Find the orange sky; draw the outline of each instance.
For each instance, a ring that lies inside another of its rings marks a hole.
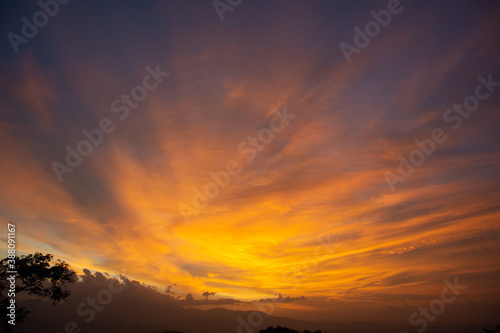
[[[456,277],[469,287],[464,301],[490,302],[499,299],[500,228],[499,115],[500,92],[495,92],[455,131],[443,119],[444,111],[475,92],[478,76],[491,74],[500,82],[497,16],[487,6],[456,8],[450,18],[443,19],[444,7],[437,10],[418,4],[410,6],[348,65],[337,45],[342,41],[352,42],[352,26],[366,22],[371,6],[355,10],[347,5],[331,10],[346,11],[336,21],[322,16],[325,4],[301,8],[296,4],[263,12],[259,25],[246,16],[222,23],[199,9],[158,2],[153,9],[135,9],[128,6],[114,12],[105,8],[85,31],[80,31],[85,19],[75,12],[89,9],[78,3],[57,24],[75,22],[63,30],[52,24],[17,56],[2,54],[0,141],[0,220],[16,224],[20,253],[49,252],[69,262],[76,270],[88,269],[124,275],[162,288],[174,284],[179,295],[217,292],[216,296],[248,300],[272,297],[278,293],[328,300],[364,301],[386,304],[430,300],[438,296],[444,280]],[[75,147],[84,137],[80,131],[96,128],[102,118],[110,118],[117,127],[60,183],[51,166],[52,161],[64,162],[66,144]],[[443,128],[449,138],[392,193],[383,174],[397,171],[399,154],[407,158],[415,146],[414,140],[428,138],[435,127]],[[194,187],[200,190],[212,180],[208,172],[218,172],[234,159],[243,169],[187,224],[178,205],[192,205]],[[112,101],[142,82],[148,65],[170,73],[124,121],[109,108]],[[294,116],[251,161],[237,150],[240,144],[259,133],[284,108]],[[142,15],[158,12],[150,26],[141,26]],[[199,20],[208,28],[199,30],[192,22]],[[6,248],[3,232],[0,247]],[[181,21],[189,12],[190,22]],[[128,26],[113,28],[128,21]]]

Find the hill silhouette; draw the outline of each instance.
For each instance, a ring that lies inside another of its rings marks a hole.
[[[295,330],[284,327],[278,326],[274,328],[272,326],[262,330],[258,333],[324,333],[320,330],[317,330],[313,332],[308,330],[300,331]]]

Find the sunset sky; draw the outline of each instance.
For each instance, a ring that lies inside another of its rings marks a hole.
[[[83,269],[122,275],[164,290],[169,285],[180,299],[190,293],[199,300],[204,292],[216,292],[210,299],[227,298],[245,301],[283,296],[313,300],[286,305],[293,311],[328,309],[333,303],[391,305],[426,303],[439,296],[446,280],[457,280],[468,287],[457,303],[500,304],[500,84],[485,86],[483,81],[500,82],[500,4],[496,1],[401,1],[400,10],[360,52],[352,54],[349,64],[339,45],[344,42],[354,46],[355,29],[374,19],[369,12],[387,9],[388,1],[244,1],[220,18],[211,1],[72,1],[59,7],[58,13],[16,52],[7,36],[10,31],[21,36],[23,15],[33,22],[33,14],[42,9],[34,2],[7,1],[1,5],[0,148],[0,246],[4,255],[8,221],[17,226],[18,254],[39,252],[55,254],[81,273]],[[398,182],[391,191],[387,174],[399,175],[400,155],[408,162],[417,140],[429,139],[438,127],[447,138],[402,182]],[[53,161],[66,165],[67,146],[74,150],[85,137],[83,133],[103,126],[112,129],[82,162],[58,178]],[[451,122],[445,112],[474,94],[480,84],[484,98],[470,115]],[[217,186],[211,176],[229,168],[240,168],[230,176],[227,186]],[[144,100],[129,104],[120,98],[132,91],[148,92]],[[214,198],[195,199],[208,188]],[[267,143],[250,144],[260,134]],[[179,207],[192,207],[189,215]]]

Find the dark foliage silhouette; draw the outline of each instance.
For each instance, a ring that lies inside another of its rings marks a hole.
[[[498,325],[497,324],[496,329],[495,331],[484,328],[483,329],[484,332],[487,333],[500,333],[500,325]]]
[[[24,293],[35,296],[38,300],[47,299],[54,305],[66,299],[71,293],[65,288],[68,283],[73,283],[76,279],[76,275],[64,261],[57,260],[56,262],[52,262],[53,256],[49,254],[44,255],[39,252],[19,257],[15,256],[15,269],[17,272],[15,280],[15,294]],[[11,276],[7,271],[13,271],[12,267],[9,269],[9,258],[5,258],[0,261],[0,315],[2,318],[0,325],[5,332],[9,332],[12,327],[7,321],[7,317],[8,311],[7,307],[10,303],[9,291],[10,287],[10,282],[6,279]],[[16,325],[22,322],[30,312],[24,307],[19,307],[18,302],[16,298],[16,306],[15,321]]]
[[[205,292],[201,295],[204,297],[208,300],[208,297],[212,295],[214,295],[217,293],[215,292],[207,292],[209,291]]]

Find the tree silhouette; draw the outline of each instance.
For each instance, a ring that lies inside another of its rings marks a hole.
[[[217,293],[215,292],[207,292],[209,291],[205,292],[201,295],[206,298],[207,301],[208,299],[208,297],[212,295],[214,295]]]
[[[15,294],[17,295],[22,292],[37,296],[38,300],[47,299],[54,305],[66,299],[71,293],[66,289],[66,284],[73,283],[76,279],[76,275],[64,261],[52,262],[53,256],[49,254],[45,255],[38,253],[13,258],[5,258],[0,261],[0,315],[2,318],[0,325],[7,333],[12,329],[13,325],[9,324],[7,314],[9,313],[7,307],[12,302],[9,300],[17,298],[9,296],[10,284],[8,278],[15,276]],[[16,300],[15,324],[22,322],[30,312],[24,307],[19,307]],[[17,274],[7,273],[10,271],[17,271]],[[14,259],[15,267],[11,264]]]
[[[483,331],[487,333],[500,333],[500,325],[498,325],[497,324],[496,329],[495,331],[483,328]]]

